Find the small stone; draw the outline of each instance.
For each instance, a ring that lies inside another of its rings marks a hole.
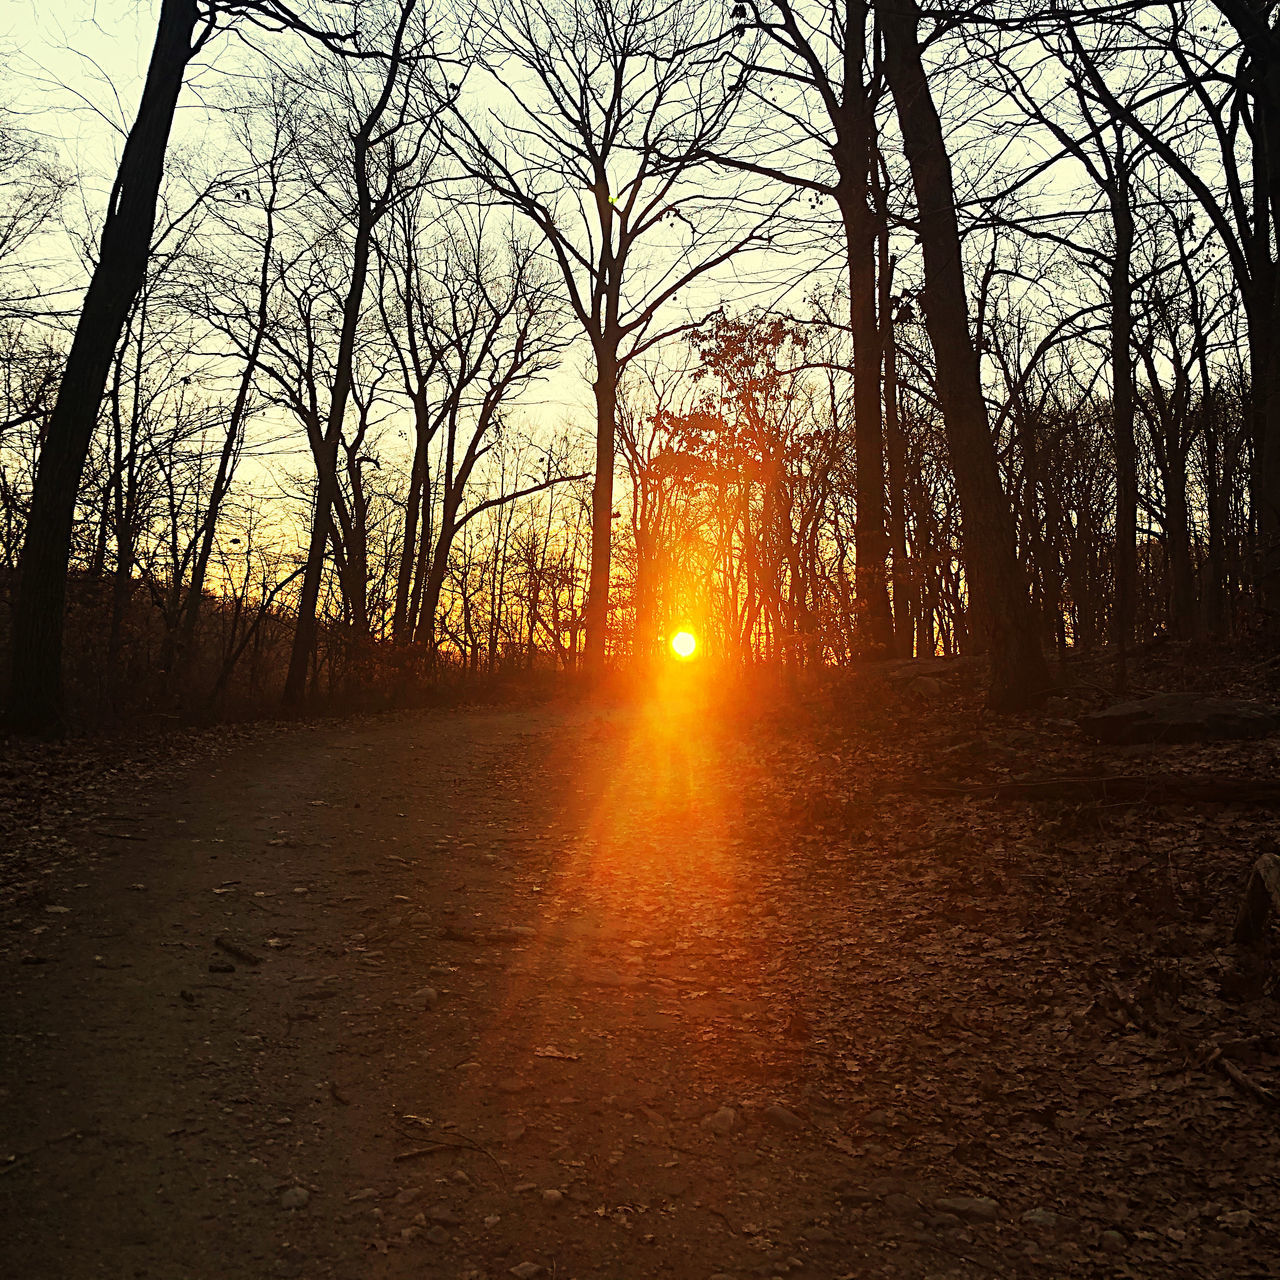
[[[866,1116],[864,1122],[867,1127],[874,1130],[882,1130],[888,1127],[890,1120],[888,1112],[883,1110],[878,1110],[870,1113]]]
[[[819,1224],[806,1228],[802,1233],[803,1237],[808,1241],[816,1243],[826,1242],[836,1239],[835,1233],[825,1226]]]
[[[413,1007],[425,1010],[433,1010],[439,1002],[439,993],[434,987],[426,986],[413,993],[411,1003]]]
[[[885,1196],[883,1202],[885,1207],[891,1212],[904,1216],[914,1215],[918,1213],[920,1206],[914,1198],[899,1192],[892,1192]]]
[[[294,1186],[287,1189],[281,1194],[279,1202],[282,1209],[295,1210],[304,1208],[309,1204],[310,1192],[303,1186]]]
[[[216,974],[227,974],[236,972],[236,968],[234,964],[227,962],[219,961],[215,961],[208,964],[208,972]]]
[[[507,1077],[498,1082],[498,1089],[504,1093],[513,1094],[523,1091],[527,1086],[525,1081],[518,1077]]]
[[[542,1192],[542,1201],[549,1206],[558,1206],[564,1201],[564,1196],[562,1192],[556,1189],[547,1189]]]
[[[455,1168],[450,1174],[450,1180],[456,1184],[466,1186],[472,1185],[472,1180],[465,1170]]]
[[[1247,1209],[1238,1209],[1240,1210],[1227,1211],[1220,1214],[1217,1219],[1218,1223],[1230,1229],[1243,1229],[1248,1227],[1252,1220],[1252,1213]]]
[[[766,1107],[763,1112],[764,1119],[773,1126],[784,1130],[797,1131],[804,1129],[805,1125],[801,1118],[782,1106],[774,1104]]]
[[[992,1222],[999,1216],[999,1206],[996,1201],[987,1197],[976,1197],[960,1196],[943,1199],[936,1202],[936,1208],[942,1212],[954,1214],[961,1218],[971,1221]]]
[[[501,1220],[500,1215],[493,1214],[486,1216],[483,1220],[483,1225],[490,1230],[497,1226]]]
[[[66,914],[70,912],[70,908],[60,905],[47,905],[44,909],[46,913],[53,914]]]
[[[518,1280],[530,1280],[543,1272],[543,1266],[529,1261],[525,1261],[510,1268],[508,1273]]]
[[[448,1226],[460,1226],[461,1220],[451,1207],[445,1204],[436,1204],[426,1210],[426,1216],[431,1222]]]
[[[348,1203],[357,1203],[369,1200],[375,1198],[378,1194],[376,1189],[372,1187],[365,1187],[348,1197]]]
[[[719,1134],[728,1134],[737,1126],[737,1112],[732,1108],[725,1106],[703,1118],[702,1126]]]
[[[395,1198],[396,1205],[403,1207],[413,1203],[422,1193],[421,1188],[415,1187],[409,1187],[399,1192]]]
[[[1036,1207],[1028,1210],[1021,1215],[1020,1221],[1029,1226],[1050,1229],[1056,1228],[1062,1221],[1060,1215],[1048,1210]]]
[[[1119,1253],[1127,1250],[1128,1242],[1121,1232],[1112,1229],[1101,1232],[1099,1243],[1102,1250],[1109,1253]]]
[[[734,1280],[734,1277],[726,1273],[715,1273],[709,1277],[709,1280]]]
[[[426,1239],[431,1243],[437,1246],[441,1246],[448,1243],[450,1238],[448,1232],[441,1226],[437,1225],[430,1228],[426,1234]]]
[[[520,1194],[536,1189],[537,1184],[533,1182],[523,1182],[513,1186],[513,1193]]]

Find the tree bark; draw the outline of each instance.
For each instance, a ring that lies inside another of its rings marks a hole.
[[[1023,571],[1018,561],[1010,506],[1002,485],[982,391],[978,359],[970,331],[952,172],[941,124],[923,68],[918,32],[919,10],[916,0],[896,0],[879,14],[884,37],[886,73],[894,99],[916,196],[925,271],[924,304],[926,323],[935,357],[938,390],[962,512],[966,571],[972,603],[988,636],[992,669],[988,705],[1001,710],[1023,709],[1042,700],[1050,684]]]
[[[1117,147],[1114,170],[1108,192],[1115,242],[1110,274],[1111,318],[1112,413],[1116,472],[1116,515],[1114,563],[1115,585],[1115,611],[1113,621],[1113,641],[1117,652],[1116,683],[1121,692],[1127,685],[1127,649],[1133,642],[1136,621],[1137,579],[1136,535],[1138,494],[1134,421],[1134,390],[1132,344],[1133,327],[1131,266],[1135,231],[1130,196],[1128,169],[1117,124]]]
[[[596,408],[596,442],[594,480],[592,499],[592,530],[589,586],[585,613],[586,629],[585,663],[588,675],[598,679],[605,667],[609,605],[614,471],[618,378],[619,374],[616,344],[609,346],[607,341],[596,350],[596,379],[594,385]]]
[[[19,732],[46,733],[60,730],[64,714],[61,666],[68,567],[76,499],[111,362],[129,311],[144,282],[168,140],[198,17],[196,0],[163,0],[156,38],[139,109],[125,145],[106,214],[98,257],[84,301],[41,452],[22,557],[20,578],[14,612],[9,724]]]

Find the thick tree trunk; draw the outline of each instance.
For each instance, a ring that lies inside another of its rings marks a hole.
[[[588,674],[596,678],[603,672],[605,663],[609,605],[618,371],[617,345],[606,341],[596,352],[596,377],[594,388],[596,407],[596,444],[594,482],[592,500],[592,539],[589,584],[586,608],[586,638],[585,661]]]
[[[926,324],[935,356],[938,389],[962,511],[966,570],[972,601],[989,639],[992,666],[991,707],[1008,710],[1024,708],[1042,700],[1050,684],[1024,575],[1017,558],[1011,511],[1002,487],[981,384],[978,360],[970,332],[951,166],[941,125],[923,68],[917,30],[919,10],[915,0],[896,0],[879,14],[885,45],[886,71],[896,107],[917,200],[920,238],[924,255]]]
[[[137,117],[127,139],[108,206],[98,258],[85,298],[41,453],[21,562],[21,574],[14,612],[9,724],[21,732],[49,732],[59,729],[64,714],[61,668],[67,573],[77,493],[111,361],[131,307],[145,279],[157,200],[174,112],[192,50],[192,40],[198,16],[196,0],[162,0],[156,40]]]

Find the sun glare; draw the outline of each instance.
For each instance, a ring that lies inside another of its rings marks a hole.
[[[674,635],[671,640],[671,648],[679,658],[688,658],[693,655],[697,647],[697,640],[691,631],[681,630]]]

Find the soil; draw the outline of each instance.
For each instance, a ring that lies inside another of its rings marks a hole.
[[[1279,1272],[1276,1000],[1266,956],[1237,957],[1229,946],[1232,915],[1253,859],[1276,842],[1271,811],[1236,804],[1012,803],[964,788],[1004,778],[1099,771],[1275,776],[1276,741],[1143,749],[1090,747],[1057,721],[991,721],[946,674],[907,694],[812,699],[803,710],[727,710],[683,687],[607,712],[581,706],[415,713],[246,735],[158,776],[103,785],[69,804],[58,867],[5,908],[0,950],[0,1276],[26,1280],[503,1277],[612,1277],[1263,1276]]]

